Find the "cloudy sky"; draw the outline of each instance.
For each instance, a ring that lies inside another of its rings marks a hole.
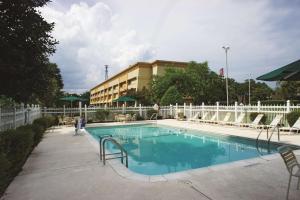
[[[199,62],[208,61],[210,68],[216,72],[225,65],[225,54],[222,46],[226,45],[230,46],[229,55],[229,76],[239,81],[243,81],[249,77],[255,78],[264,73],[299,59],[300,41],[300,0],[294,0],[168,0],[88,0],[84,1],[74,0],[54,0],[47,6],[40,9],[46,20],[56,24],[52,35],[59,41],[56,53],[52,56],[51,60],[59,65],[62,73],[66,90],[72,91],[76,88],[79,92],[89,89],[104,80],[104,64],[109,65],[109,76],[110,76],[138,61],[153,61],[157,59],[164,60],[189,61],[193,60]]]

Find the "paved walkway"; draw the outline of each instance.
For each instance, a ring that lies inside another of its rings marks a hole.
[[[184,121],[180,121],[172,119],[168,119],[166,120],[158,120],[157,122],[158,124],[174,126],[180,127],[186,129],[186,128],[193,129],[222,134],[233,135],[242,137],[246,137],[254,139],[256,139],[260,130],[254,128],[244,127],[233,126],[225,125],[211,124],[195,122]],[[296,134],[291,134],[287,131],[285,132],[281,131],[280,134],[280,142],[288,144],[291,144],[300,146],[300,133]],[[271,138],[273,142],[278,142],[278,138],[276,130]],[[266,139],[266,130],[264,130],[261,135],[259,139]]]
[[[112,169],[110,165],[103,166],[98,160],[97,149],[91,145],[86,136],[72,136],[73,128],[61,128],[49,133],[48,133],[31,155],[27,161],[22,171],[10,185],[2,199],[7,200],[58,200],[69,199],[76,200],[82,199],[97,200],[101,199],[105,200],[116,199],[132,200],[163,199],[169,200],[183,199],[187,200],[191,199],[204,200],[210,199],[219,200],[227,200],[243,199],[247,200],[260,199],[280,200],[285,198],[288,176],[285,166],[280,158],[265,162],[260,163],[256,162],[245,167],[238,166],[229,168],[222,165],[212,168],[207,168],[202,171],[190,171],[191,176],[184,179],[178,180],[177,179],[153,183],[127,179],[120,176]],[[291,188],[290,199],[300,199],[300,191],[295,189],[297,180],[293,180]]]

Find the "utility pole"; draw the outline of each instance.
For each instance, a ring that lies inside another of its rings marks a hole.
[[[109,79],[108,78],[108,65],[105,65],[105,80]]]
[[[226,90],[227,102],[227,106],[229,106],[229,96],[228,81],[228,54],[227,56],[228,52],[228,50],[231,48],[228,46],[224,46],[222,47],[225,51],[226,59]]]

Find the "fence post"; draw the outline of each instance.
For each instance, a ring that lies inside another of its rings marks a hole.
[[[65,105],[63,105],[63,118],[65,118]]]
[[[178,103],[176,103],[175,108],[175,118],[179,117],[178,116]]]
[[[189,114],[190,114],[189,118],[190,118],[194,117],[192,115],[192,103],[190,103],[190,110]]]
[[[186,103],[184,103],[183,113],[185,117],[186,115]]]
[[[24,103],[21,103],[21,109],[23,114],[22,117],[23,115],[23,119],[22,122],[23,120],[23,125],[27,124],[26,123],[26,110],[24,108]]]
[[[0,108],[0,131],[2,131],[2,122],[1,117],[2,119],[1,107]]]
[[[14,115],[13,120],[13,126],[15,130],[16,128],[16,107],[14,107],[13,114]]]
[[[125,114],[125,104],[123,102],[122,107],[122,113]]]
[[[237,116],[237,110],[238,102],[235,102],[235,122],[236,122],[238,117]]]
[[[259,100],[257,103],[257,111],[259,114],[261,106],[261,102]]]
[[[217,121],[219,121],[219,102],[216,102],[217,112],[216,110],[217,117]]]
[[[27,123],[30,124],[31,122],[31,108],[29,104],[27,104]]]
[[[85,117],[85,123],[87,123],[87,118],[88,120],[87,115],[87,105],[85,103],[84,107]]]
[[[172,104],[170,104],[169,111],[171,118],[173,115],[173,108]]]
[[[201,107],[202,112],[202,116],[201,119],[204,115],[204,102],[202,102],[202,109]]]
[[[81,118],[82,116],[82,103],[83,102],[79,101],[79,114]]]
[[[47,112],[47,107],[44,107],[43,110],[43,117],[46,116]]]
[[[287,100],[287,105],[286,112],[289,113],[290,111],[290,100]]]
[[[139,114],[142,118],[143,115],[142,110],[142,106],[143,105],[139,104]]]

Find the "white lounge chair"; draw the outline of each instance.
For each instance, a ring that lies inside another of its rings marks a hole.
[[[220,123],[218,124],[224,125],[229,123],[229,120],[231,116],[231,113],[229,112],[227,113],[226,114],[223,120],[218,122]]]
[[[211,118],[210,120],[202,119],[199,120],[199,122],[210,123],[217,123],[216,119],[217,117],[217,113],[214,113],[214,114]]]
[[[250,123],[241,123],[238,125],[245,127],[257,128],[259,125],[264,115],[265,114],[258,114],[254,120]]]
[[[234,125],[241,126],[246,115],[245,113],[241,113],[238,117],[236,121],[234,122],[230,122],[227,124]]]
[[[202,120],[203,121],[204,119],[205,121],[208,115],[208,112],[203,112],[205,113],[201,116],[202,117],[195,120],[198,122],[200,122]]]
[[[282,131],[283,131],[289,130],[290,134],[292,131],[296,131],[297,134],[300,130],[300,117],[299,117],[292,127],[283,127],[279,129]]]
[[[280,115],[276,115],[275,117],[270,124],[271,125],[258,125],[258,127],[267,128],[267,129],[271,128],[278,127],[278,126],[280,122],[283,117],[283,116],[281,113]]]
[[[200,112],[197,112],[193,117],[188,120],[191,121],[197,121],[197,119],[199,119]]]

